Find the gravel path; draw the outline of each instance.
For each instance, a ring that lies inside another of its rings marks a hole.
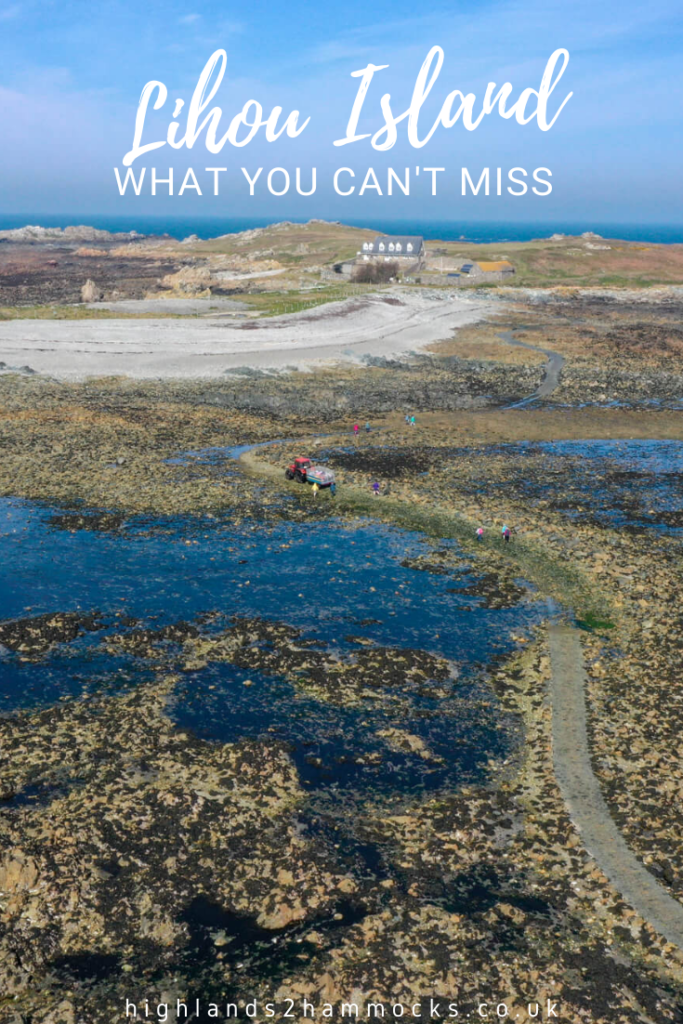
[[[503,331],[496,335],[507,343],[516,346],[543,353],[548,359],[545,369],[545,375],[539,387],[533,394],[510,406],[510,408],[521,408],[535,400],[545,398],[552,394],[558,385],[560,372],[565,362],[565,357],[558,353],[522,341],[516,338],[513,331]]]
[[[585,847],[601,869],[629,905],[668,941],[683,949],[683,906],[664,889],[628,847],[611,816],[592,768],[588,740],[585,695],[586,677],[578,631],[572,627],[558,624],[550,626],[550,651],[552,671],[551,693],[553,717],[553,751],[555,772],[572,820],[581,834]]]

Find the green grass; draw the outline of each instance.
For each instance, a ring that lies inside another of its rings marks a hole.
[[[345,284],[325,286],[304,292],[269,291],[239,294],[236,298],[251,310],[265,317],[294,313],[353,297],[378,291],[382,286],[350,283]],[[0,307],[0,321],[20,319],[79,320],[171,318],[190,318],[198,316],[194,314],[155,311],[146,313],[121,311],[102,308],[90,308],[81,304],[66,305],[47,304],[10,307]],[[206,299],[206,312],[210,312],[211,300]]]
[[[263,317],[285,315],[319,307],[337,301],[377,291],[381,286],[350,283],[316,289],[311,292],[268,292],[239,294],[239,300],[252,310],[260,312]]]
[[[576,625],[582,630],[593,633],[598,633],[615,628],[615,623],[606,619],[602,619],[590,611],[582,618],[576,618]]]

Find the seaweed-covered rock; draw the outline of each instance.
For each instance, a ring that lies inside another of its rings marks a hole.
[[[73,642],[83,631],[95,631],[104,627],[102,617],[97,613],[84,614],[76,612],[47,614],[0,623],[0,644],[27,659],[40,658],[56,644]]]

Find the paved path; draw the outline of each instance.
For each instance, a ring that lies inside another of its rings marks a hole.
[[[503,331],[496,335],[507,343],[512,345],[543,353],[548,359],[545,369],[545,375],[538,389],[531,395],[515,403],[507,408],[520,408],[537,399],[547,398],[558,386],[560,372],[565,362],[565,357],[556,352],[523,342],[515,337],[513,331]]]
[[[578,631],[570,626],[554,624],[550,626],[550,652],[552,673],[551,692],[553,719],[553,755],[556,776],[573,822],[581,834],[585,847],[626,902],[668,941],[683,949],[683,905],[670,895],[630,850],[612,818],[592,768],[588,743],[585,695],[586,677]]]

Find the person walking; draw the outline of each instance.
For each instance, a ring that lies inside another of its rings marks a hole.
[[[510,527],[506,524],[504,524],[502,530],[502,535],[505,543],[509,543],[511,535]]]
[[[316,498],[318,493],[319,487],[317,483],[317,482],[312,485],[312,493],[314,498]]]
[[[375,497],[379,497],[380,495],[380,485],[378,481],[374,481],[372,485],[372,489]]]
[[[356,423],[355,422],[353,429],[354,435],[357,436],[359,432],[359,425]]]
[[[333,498],[336,494],[336,482],[333,481],[330,485],[330,494]]]
[[[484,533],[483,527],[480,526],[477,530],[476,532],[476,536],[478,541],[483,541]]]
[[[410,422],[411,426],[415,426],[416,422],[415,416],[413,414],[410,418]]]
[[[369,421],[367,421],[365,427],[366,434],[367,433],[369,433],[371,429]]]
[[[407,414],[405,416],[405,422],[408,426],[410,423],[410,416],[411,415]]]

